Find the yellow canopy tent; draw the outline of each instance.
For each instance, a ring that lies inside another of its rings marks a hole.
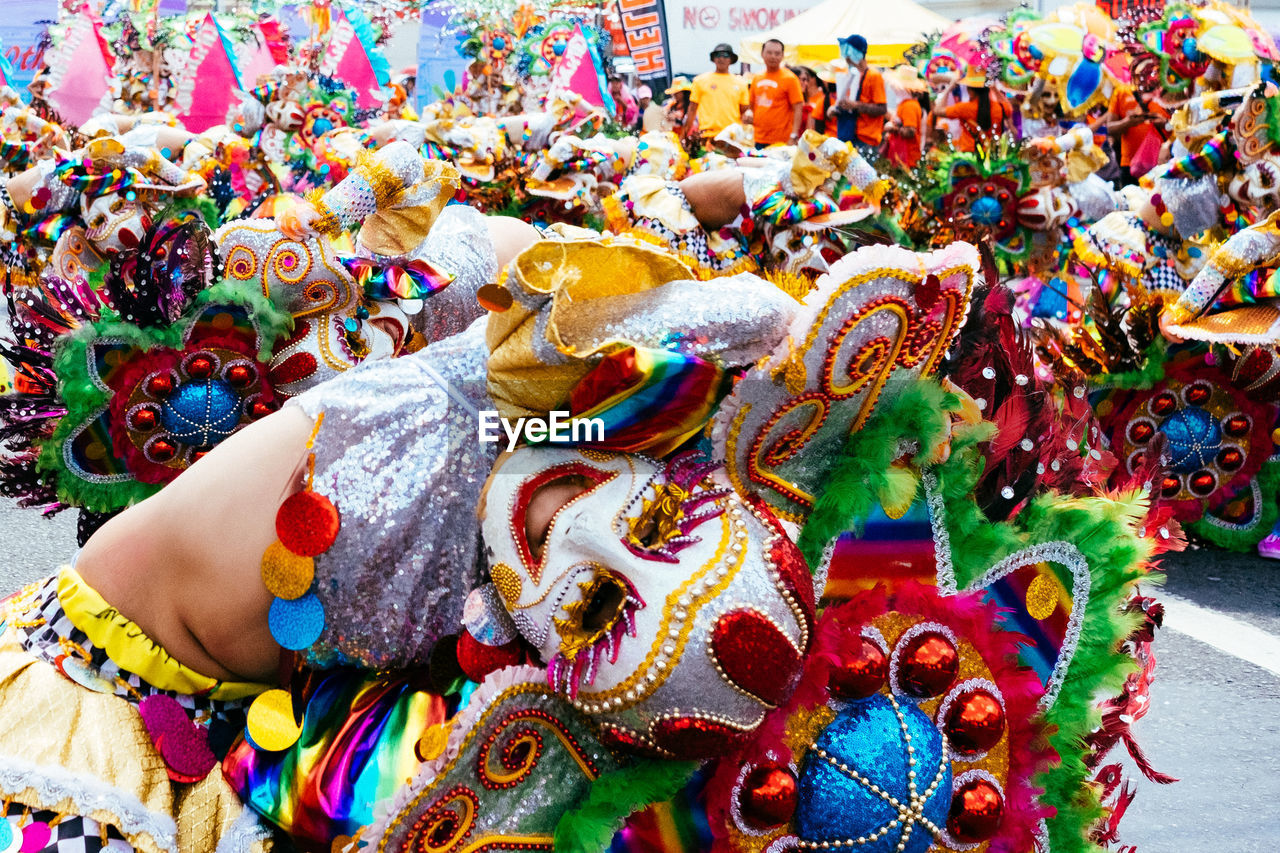
[[[836,39],[856,33],[863,35],[869,42],[868,60],[871,65],[892,66],[901,62],[905,50],[928,34],[948,27],[953,21],[908,0],[825,0],[818,5],[798,15],[770,31],[753,35],[741,41],[742,61],[756,65],[762,65],[761,49],[765,41],[776,38],[785,44],[787,63],[805,65],[831,62],[840,56]]]

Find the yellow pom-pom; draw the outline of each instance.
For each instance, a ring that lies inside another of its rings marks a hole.
[[[272,595],[289,600],[297,599],[308,592],[314,577],[314,562],[311,557],[294,554],[278,540],[269,545],[263,555],[261,566],[261,572],[264,585]]]
[[[254,700],[247,713],[247,733],[252,742],[262,750],[271,751],[281,751],[289,748],[297,741],[301,733],[301,728],[295,720],[291,695],[286,690],[272,689],[261,694]]]
[[[1160,220],[1162,224],[1167,227],[1171,227],[1174,223],[1174,216],[1170,213],[1166,212],[1161,215]]]
[[[443,724],[436,724],[427,728],[416,743],[415,750],[420,761],[427,762],[439,757],[445,750],[448,743],[448,729]]]
[[[1026,590],[1026,603],[1028,614],[1038,620],[1046,619],[1056,611],[1059,600],[1056,582],[1046,574],[1047,569],[1041,568]]]

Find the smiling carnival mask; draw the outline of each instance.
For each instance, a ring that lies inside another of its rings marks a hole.
[[[669,757],[698,758],[724,754],[760,724],[766,712],[789,698],[809,644],[813,613],[812,579],[801,557],[767,509],[752,506],[710,476],[716,468],[682,455],[665,464],[643,456],[554,448],[520,448],[494,472],[484,503],[483,529],[494,583],[522,636],[541,652],[552,686],[602,725],[602,738],[613,745]]]

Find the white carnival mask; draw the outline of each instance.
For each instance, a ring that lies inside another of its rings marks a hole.
[[[94,197],[83,195],[81,202],[82,216],[86,224],[85,236],[100,251],[114,254],[126,249],[133,249],[138,247],[151,224],[146,208],[137,202],[128,200],[122,193],[109,193]]]
[[[615,746],[669,757],[704,758],[726,753],[762,722],[765,712],[788,699],[808,647],[813,614],[812,580],[798,552],[766,509],[753,507],[709,476],[715,466],[697,463],[685,454],[664,465],[644,456],[547,447],[517,449],[493,474],[484,503],[482,524],[494,582],[520,633],[543,655],[551,685],[601,724],[603,739]]]

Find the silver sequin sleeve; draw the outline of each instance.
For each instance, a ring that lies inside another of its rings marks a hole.
[[[356,665],[376,669],[423,665],[438,637],[458,632],[466,595],[480,582],[482,563],[477,507],[481,489],[496,457],[496,445],[478,442],[477,411],[493,407],[486,394],[484,324],[480,321],[458,335],[433,344],[410,356],[363,364],[288,401],[313,417],[325,414],[315,442],[315,490],[329,497],[338,508],[342,524],[335,545],[315,559],[316,593],[325,608],[326,627],[321,637],[305,654],[314,666]]]
[[[445,208],[413,256],[425,259],[457,276],[446,288],[426,301],[422,310],[411,317],[411,323],[430,343],[461,332],[485,313],[476,299],[476,293],[484,284],[496,281],[498,272],[496,253],[483,214],[468,206],[454,204]]]

